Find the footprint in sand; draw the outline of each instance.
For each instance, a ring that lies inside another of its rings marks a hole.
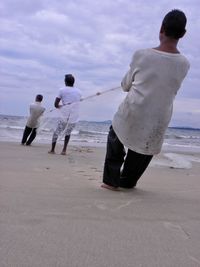
[[[74,162],[75,164],[75,161],[72,157],[68,157],[68,162],[73,164]]]
[[[190,238],[189,234],[185,231],[183,227],[177,224],[176,224],[169,222],[164,222],[164,226],[168,229],[174,232],[176,232],[180,235],[185,239],[189,239]]]
[[[102,210],[106,210],[107,208],[106,204],[103,202],[97,202],[99,203],[95,202],[94,204],[98,209]]]

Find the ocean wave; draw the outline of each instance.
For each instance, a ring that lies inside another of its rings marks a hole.
[[[73,130],[72,133],[72,135],[79,135],[79,131],[77,130]]]
[[[191,151],[189,150],[200,151],[200,130],[196,130],[188,128],[169,128],[165,135],[164,145],[164,149],[168,150],[169,148],[175,151]],[[106,143],[106,138],[108,134],[109,128],[109,123],[97,122],[79,121],[76,126],[72,133],[72,138],[75,143],[82,142],[89,144]],[[0,140],[4,139],[15,140],[21,140],[26,122],[27,118],[26,117],[4,116],[0,117]],[[57,120],[53,118],[51,119],[45,119],[47,118],[41,120],[40,125],[37,132],[37,140],[42,140],[42,142],[51,141],[53,132],[56,128],[57,124]]]
[[[178,135],[172,134],[165,134],[164,138],[167,139],[182,139],[182,137]]]
[[[195,148],[198,146],[195,144],[191,145],[193,144],[178,144],[165,142],[164,141],[163,146],[170,146],[182,148]]]
[[[194,135],[181,135],[169,134],[165,134],[165,139],[167,140],[168,139],[172,139],[170,140],[175,139],[200,139],[200,136]]]
[[[164,153],[164,158],[162,159],[156,159],[154,158],[151,163],[150,166],[164,166],[175,169],[190,169],[192,166],[192,162],[200,162],[200,159],[197,157],[189,155],[172,153]]]
[[[16,130],[14,129],[19,130],[24,130],[24,126],[22,127],[23,126],[18,126],[4,125],[0,125],[0,128],[3,129],[9,129],[7,130],[11,129],[14,130],[12,129]]]
[[[92,135],[107,135],[108,133],[108,132],[94,131],[89,130],[91,131],[81,130],[80,129],[79,134]]]

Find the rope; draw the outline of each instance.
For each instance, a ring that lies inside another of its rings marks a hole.
[[[119,87],[115,87],[99,92],[96,93],[83,98],[78,101],[79,102],[85,101],[92,98],[97,97],[99,96],[107,93],[121,88],[121,86],[117,86]],[[42,131],[42,128],[48,124],[48,121],[45,122],[39,126],[38,131],[38,133]],[[57,110],[57,108],[54,108],[50,110],[45,112],[45,115],[54,111],[55,110]],[[68,103],[62,106],[70,105],[75,103],[77,102],[72,102],[74,103]],[[68,126],[68,124],[69,118],[68,118],[66,127],[65,128],[63,132],[65,131]],[[70,113],[69,116],[70,118]],[[62,136],[63,138],[63,133]],[[59,139],[61,139],[60,137]]]
[[[89,99],[102,95],[109,92],[113,91],[117,89],[119,89],[122,87],[120,86],[116,87],[114,87],[104,91],[95,93],[95,94],[90,95],[81,99],[77,102],[82,102]],[[54,108],[50,110],[46,112],[45,113],[45,114],[49,113],[57,109],[58,108]],[[72,105],[71,104],[76,103],[74,102],[72,103],[68,103],[62,106],[68,105]]]
[[[80,100],[80,101],[84,101],[91,98],[96,97],[103,94],[107,93],[111,91],[113,91],[117,89],[122,88],[118,86],[118,87],[111,88],[107,90],[101,92],[97,92],[97,93],[86,97]]]

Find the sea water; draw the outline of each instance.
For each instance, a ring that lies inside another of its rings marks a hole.
[[[167,166],[173,168],[181,168],[188,169],[192,167],[192,162],[200,162],[200,159],[196,155],[196,153],[200,153],[200,129],[173,127],[169,127],[166,132],[164,142],[162,149],[164,156],[162,159],[154,157],[154,158],[150,165],[157,166]],[[76,126],[71,135],[70,144],[73,145],[83,146],[106,147],[107,137],[111,121],[105,121],[101,122],[93,121],[79,121]],[[21,143],[24,128],[28,117],[4,115],[0,115],[0,141],[8,141]],[[41,121],[37,136],[34,142],[35,144],[40,143],[51,145],[52,136],[58,122],[58,118],[43,118]],[[58,139],[58,143],[63,144],[63,137]]]
[[[106,144],[107,136],[111,122],[111,121],[100,122],[88,121],[79,121],[76,126],[72,133],[71,137],[70,142],[84,145],[105,146]],[[25,126],[26,125],[27,117],[19,116],[4,115],[0,115],[0,141],[21,142],[22,137]],[[56,128],[59,118],[53,118],[49,117],[51,118],[46,118],[41,120],[40,126],[38,129],[36,138],[33,142],[44,143],[51,143],[53,133]],[[58,140],[58,142],[63,142],[63,137],[61,136]]]
[[[171,151],[200,152],[200,129],[173,127],[169,127],[166,132],[163,146],[163,150],[167,151],[169,150]],[[105,121],[101,122],[93,121],[79,121],[76,126],[72,133],[70,141],[71,142],[84,145],[102,146],[106,146],[107,136],[111,122],[112,121]],[[23,131],[26,124],[27,118],[22,116],[0,115],[0,141],[4,141],[21,142]],[[38,133],[35,142],[42,143],[51,143],[52,135],[56,127],[57,123],[57,118],[51,118],[40,122],[42,126],[38,129]],[[62,142],[63,138],[60,138],[58,141]]]

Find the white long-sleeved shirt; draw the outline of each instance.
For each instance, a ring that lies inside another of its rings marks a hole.
[[[143,50],[139,50],[134,54],[129,70],[122,81],[122,86],[123,90],[128,92],[126,97],[119,107],[113,119],[112,125],[120,141],[128,148],[138,153],[149,155],[159,154],[163,143],[164,134],[172,116],[173,106],[173,101],[180,86],[189,69],[189,61],[183,56],[184,55],[164,52],[154,49],[145,49]]]
[[[45,110],[45,109],[41,104],[41,102],[37,102],[37,101],[34,103],[30,104],[30,116],[28,118],[26,125],[31,128],[37,128],[39,125],[39,119]]]

